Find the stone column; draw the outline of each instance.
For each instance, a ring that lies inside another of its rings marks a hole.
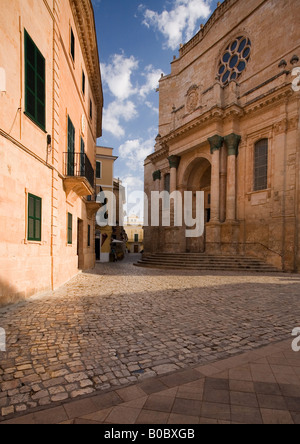
[[[211,186],[211,222],[220,222],[220,150],[222,146],[224,139],[220,135],[216,135],[208,139],[211,148],[212,160]]]
[[[177,187],[177,170],[179,166],[181,158],[179,156],[171,155],[173,156],[168,157],[170,168],[170,193],[176,191]]]
[[[237,158],[239,145],[242,137],[233,133],[224,138],[226,146],[228,151],[227,174],[227,202],[226,221],[236,221],[237,211],[237,206],[236,199],[237,195],[236,184],[236,160]]]

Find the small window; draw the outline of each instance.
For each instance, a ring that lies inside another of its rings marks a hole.
[[[68,227],[67,240],[69,245],[72,245],[73,241],[73,218],[72,214],[68,213]]]
[[[28,197],[28,241],[41,241],[41,236],[42,214],[42,199],[31,194],[29,194]]]
[[[88,225],[88,247],[92,246],[91,245],[91,227],[92,226]]]
[[[45,59],[25,29],[25,108],[25,114],[41,128],[45,131],[46,113],[45,84],[46,84],[45,75]]]
[[[97,161],[96,164],[96,177],[97,179],[101,179],[102,177],[102,163]]]
[[[71,56],[74,62],[75,62],[75,38],[74,33],[72,28],[71,28],[70,45],[70,50]]]
[[[254,149],[254,191],[259,191],[268,189],[268,139],[263,139],[256,143]]]
[[[85,144],[83,139],[81,136],[80,141],[80,151],[81,149],[80,156],[80,173],[81,177],[84,177],[85,175]]]
[[[90,118],[92,121],[93,117],[93,104],[91,99],[90,101]]]
[[[68,145],[67,166],[67,175],[73,177],[75,172],[75,128],[69,116],[68,117]]]
[[[140,235],[136,234],[134,236],[134,242],[139,242],[139,236]]]
[[[82,72],[82,92],[84,96],[85,94],[85,74],[83,70]]]

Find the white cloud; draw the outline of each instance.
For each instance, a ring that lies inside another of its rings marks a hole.
[[[123,101],[115,100],[108,105],[104,110],[103,117],[103,129],[109,132],[118,138],[125,136],[125,131],[121,123],[122,120],[128,122],[133,119],[138,115],[135,104],[131,101]]]
[[[150,65],[145,68],[145,73],[142,74],[145,79],[145,83],[140,88],[139,93],[141,97],[145,98],[149,93],[154,91],[158,88],[159,82],[162,72],[160,69],[156,69],[151,65]]]
[[[148,155],[152,153],[154,148],[154,140],[155,139],[151,138],[147,140],[137,139],[132,140],[128,140],[123,144],[119,148],[119,156],[125,163],[128,168],[133,171],[143,171],[144,161]]]
[[[108,64],[103,63],[101,66],[103,82],[107,84],[111,92],[117,99],[122,100],[126,100],[131,96],[137,93],[137,88],[133,86],[131,79],[132,75],[138,68],[138,61],[132,56],[128,58],[123,54],[116,54],[111,57],[111,62]]]
[[[165,10],[161,13],[148,9],[144,10],[144,19],[143,24],[149,28],[153,27],[161,32],[167,40],[166,46],[171,49],[175,49],[178,48],[179,44],[189,40],[195,34],[197,22],[200,18],[207,19],[210,13],[210,0],[175,0],[173,8],[169,11]]]

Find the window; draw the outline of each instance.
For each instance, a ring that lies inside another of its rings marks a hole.
[[[41,241],[41,236],[42,214],[42,199],[31,194],[29,194],[28,197],[28,241]]]
[[[96,177],[97,179],[101,179],[102,177],[102,163],[97,161],[96,164]]]
[[[82,72],[82,92],[84,96],[85,94],[85,74],[83,70]]]
[[[71,27],[70,44],[70,53],[73,60],[75,63],[75,38],[74,33],[72,28]]]
[[[256,143],[254,149],[254,191],[264,190],[268,188],[268,139],[263,139]]]
[[[67,240],[69,245],[72,245],[73,241],[73,218],[72,214],[68,213],[68,221],[67,236]]]
[[[88,225],[88,247],[92,246],[91,245],[91,227],[92,226]]]
[[[134,236],[134,242],[139,242],[139,236],[140,235],[136,234]]]
[[[80,157],[80,173],[81,177],[84,177],[85,175],[85,145],[84,141],[81,136],[80,141],[81,152]]]
[[[74,175],[75,152],[75,128],[69,116],[68,117],[68,149],[67,170],[67,175],[73,177]]]
[[[46,120],[45,113],[46,106],[45,91],[45,59],[25,29],[25,114],[33,120],[39,127],[45,131],[45,124]]]
[[[94,118],[93,117],[93,104],[91,99],[90,101],[90,119]]]
[[[226,49],[219,63],[218,72],[218,76],[221,81],[223,85],[227,85],[230,81],[238,79],[246,68],[247,64],[249,61],[251,54],[251,41],[246,37],[240,36],[233,41]]]

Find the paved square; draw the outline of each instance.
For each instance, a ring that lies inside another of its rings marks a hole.
[[[296,275],[274,274],[265,276],[241,273],[198,273],[156,271],[136,268],[132,265],[136,257],[132,256],[122,263],[98,265],[94,271],[80,275],[58,291],[33,298],[23,303],[0,310],[0,326],[7,331],[7,352],[0,355],[0,419],[38,407],[53,406],[68,400],[140,382],[145,385],[141,388],[150,397],[164,388],[178,385],[176,374],[164,377],[165,374],[199,364],[210,385],[201,388],[204,398],[203,411],[218,412],[219,403],[232,401],[239,407],[236,417],[255,418],[258,405],[251,394],[257,384],[263,386],[258,400],[266,419],[270,416],[272,401],[278,406],[283,406],[275,387],[277,381],[285,387],[299,384],[299,374],[294,371],[290,373],[281,366],[280,356],[272,358],[272,372],[267,372],[263,361],[251,366],[240,365],[232,370],[232,392],[229,397],[229,387],[221,388],[209,379],[214,369],[211,363],[279,341],[291,338],[292,329],[300,326],[300,277]],[[174,420],[184,414],[185,403],[179,399],[175,405]],[[126,393],[128,402],[136,396],[134,389]],[[181,377],[194,380],[193,369]],[[192,396],[193,406],[199,403],[199,392]],[[100,409],[111,407],[111,399],[106,405],[102,398]],[[121,412],[119,408],[111,416],[115,422]],[[148,377],[161,377],[160,386]],[[290,361],[296,360],[296,354],[290,349]],[[158,400],[154,395],[149,402],[156,406]],[[224,411],[221,420],[227,420],[228,414]],[[295,412],[294,400],[289,400]],[[162,408],[169,411],[168,402]],[[133,410],[131,420],[136,420]],[[241,389],[241,380],[246,382]]]

